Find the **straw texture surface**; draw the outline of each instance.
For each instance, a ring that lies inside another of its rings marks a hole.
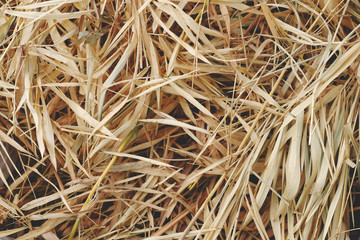
[[[14,1],[0,2],[0,165],[10,165],[1,168],[0,235],[21,239],[183,239],[356,239],[359,235],[359,224],[360,98],[360,5],[359,1],[321,0],[317,1],[279,0],[274,1],[206,0],[171,1],[167,0],[86,0]]]

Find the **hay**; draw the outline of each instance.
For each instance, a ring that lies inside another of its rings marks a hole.
[[[2,183],[0,205],[0,237],[59,239],[343,239],[355,238],[358,231],[356,221],[359,208],[359,183],[360,137],[359,133],[360,111],[359,41],[360,5],[354,1],[227,1],[223,0],[203,1],[112,1],[51,0],[47,1],[3,1],[0,8],[0,135],[2,156],[9,152],[14,162],[12,176],[6,179],[9,169],[2,168],[0,175]]]

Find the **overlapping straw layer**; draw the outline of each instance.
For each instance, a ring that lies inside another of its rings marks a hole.
[[[23,239],[192,239],[348,239],[356,236],[356,220],[359,207],[359,182],[358,175],[360,147],[359,125],[360,117],[359,59],[360,49],[360,4],[356,1],[299,1],[295,0],[259,1],[217,0],[208,1],[128,0],[123,1],[105,0],[67,0],[30,1],[2,1],[0,9],[0,140],[18,150],[11,156],[17,166],[1,189],[0,209],[1,235]],[[7,170],[2,168],[0,176],[4,182]]]

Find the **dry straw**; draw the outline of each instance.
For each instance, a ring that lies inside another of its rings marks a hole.
[[[356,239],[359,235],[359,224],[360,96],[360,4],[355,1],[324,0],[320,1],[246,1],[224,0],[184,1],[152,0],[126,1],[67,0],[31,1],[2,1],[0,9],[0,185],[0,236],[21,239],[311,239]]]

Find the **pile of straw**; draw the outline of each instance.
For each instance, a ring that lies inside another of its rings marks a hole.
[[[356,220],[359,207],[360,113],[360,5],[357,1],[323,0],[315,1],[281,0],[257,1],[221,0],[192,0],[186,1],[152,0],[88,0],[12,1],[1,1],[0,13],[0,143],[4,155],[16,149],[6,167],[1,169],[0,237],[8,236],[20,239],[309,239],[355,239],[357,232]],[[11,166],[16,169],[6,179]]]

